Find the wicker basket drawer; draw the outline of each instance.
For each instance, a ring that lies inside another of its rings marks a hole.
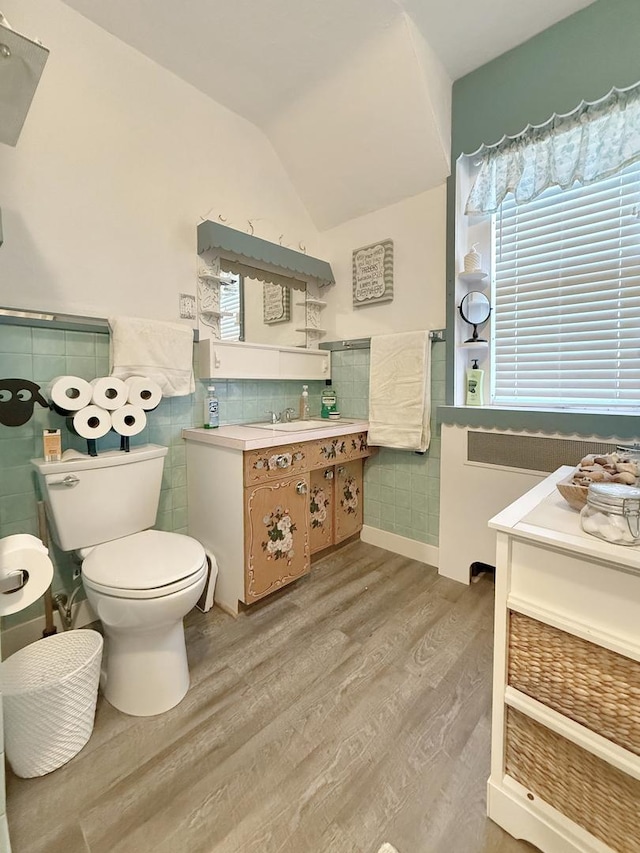
[[[510,685],[617,744],[640,755],[640,663],[511,610],[509,637],[508,680]]]
[[[506,735],[506,771],[508,775],[577,824],[620,853],[640,853],[640,781],[625,774],[517,711],[508,707]]]

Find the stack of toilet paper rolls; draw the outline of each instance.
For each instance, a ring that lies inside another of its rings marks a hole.
[[[80,377],[70,376],[59,376],[50,383],[47,394],[55,411],[67,417],[67,424],[70,430],[86,439],[93,440],[103,437],[112,429],[121,436],[131,437],[140,433],[146,426],[146,412],[156,408],[162,397],[160,387],[151,379],[136,376],[123,380],[113,377],[101,377],[88,382]]]

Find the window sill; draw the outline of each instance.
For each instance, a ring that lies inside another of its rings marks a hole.
[[[481,407],[440,405],[437,409],[437,419],[440,424],[476,427],[488,429],[511,430],[519,432],[541,432],[549,434],[581,435],[626,440],[632,439],[637,440],[640,436],[640,406],[637,413],[627,410],[623,413],[612,411],[589,411],[582,409],[556,409],[522,408],[485,406]]]

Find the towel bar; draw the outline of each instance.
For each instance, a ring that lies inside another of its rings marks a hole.
[[[323,342],[318,345],[320,349],[333,351],[370,348],[371,337],[364,337],[355,339]],[[438,341],[446,341],[446,329],[429,330],[429,338],[431,342]]]

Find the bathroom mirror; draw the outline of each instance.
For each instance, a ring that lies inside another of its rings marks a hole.
[[[329,263],[307,254],[303,246],[299,251],[207,219],[198,225],[198,251],[201,270],[216,270],[233,275],[235,280],[240,282],[240,312],[242,316],[241,330],[228,331],[220,337],[225,340],[242,340],[247,343],[266,343],[271,345],[297,347],[315,347],[320,337],[312,328],[321,325],[318,315],[325,303],[323,293],[335,280]],[[216,337],[216,313],[220,318],[220,327],[232,325],[226,321],[226,312],[235,310],[233,305],[227,305],[233,294],[217,294],[215,282],[208,283],[200,278],[200,304],[205,290],[209,305],[209,321],[203,323],[213,329],[212,337]],[[276,287],[282,290],[282,304],[286,306],[286,317],[273,319],[273,291]],[[270,294],[264,294],[266,286]]]
[[[473,335],[464,342],[470,343],[487,340],[478,336],[478,327],[484,324],[488,320],[491,313],[491,306],[488,297],[483,293],[479,291],[471,291],[462,298],[459,308],[459,313],[464,321],[473,326]]]

